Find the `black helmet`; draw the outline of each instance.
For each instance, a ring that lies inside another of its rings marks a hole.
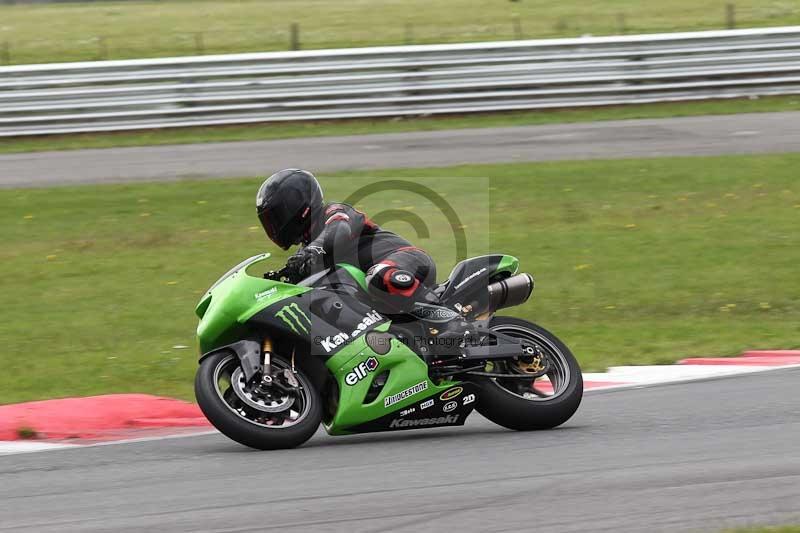
[[[311,215],[322,207],[323,197],[322,190],[314,175],[307,171],[296,169],[284,169],[270,176],[261,186],[258,192],[256,201],[258,217],[268,236],[274,243],[284,249],[301,242],[303,235],[307,230]]]

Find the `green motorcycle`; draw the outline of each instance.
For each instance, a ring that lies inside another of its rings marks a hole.
[[[516,318],[495,316],[495,311],[527,302],[534,287],[532,276],[518,272],[518,259],[507,255],[486,255],[458,263],[448,278],[405,315],[387,315],[377,311],[366,290],[365,273],[350,264],[340,264],[293,284],[286,270],[251,275],[270,255],[265,253],[245,260],[222,276],[203,296],[196,309],[201,357],[195,381],[196,398],[207,419],[225,435],[246,446],[264,450],[296,447],[310,439],[321,423],[331,435],[463,425],[473,409],[497,424],[515,430],[548,429],[562,424],[574,414],[582,400],[583,384],[580,367],[569,349],[555,336],[539,326]]]

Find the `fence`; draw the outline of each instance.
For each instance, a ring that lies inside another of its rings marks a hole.
[[[382,16],[369,16],[358,25],[320,23],[330,17],[338,18],[347,11],[346,2],[327,2],[315,16],[300,2],[291,2],[295,11],[287,13],[281,10],[277,17],[264,22],[269,10],[269,0],[258,3],[217,0],[211,3],[163,1],[158,9],[163,25],[152,27],[152,5],[144,11],[143,4],[132,1],[130,7],[118,2],[112,9],[113,0],[0,0],[0,21],[5,16],[9,22],[0,25],[0,65],[72,61],[110,60],[348,47],[433,44],[572,37],[591,35],[618,35],[676,31],[716,30],[793,24],[800,19],[800,6],[797,2],[738,0],[724,3],[702,2],[689,18],[683,19],[685,13],[675,6],[662,10],[630,5],[623,9],[581,9],[576,3],[557,9],[536,9],[528,2],[486,3],[479,9],[465,9],[464,0],[452,9],[458,13],[453,17],[434,9],[423,17],[417,8],[407,7],[408,13],[391,8]],[[59,18],[61,27],[69,20],[75,23],[77,14],[65,8],[4,9],[4,4],[60,4],[74,2],[76,11],[85,14],[79,20],[80,30],[32,32],[29,27],[46,27],[49,18]],[[215,23],[208,24],[209,8],[213,10]],[[29,10],[30,15],[18,19],[14,14]],[[112,14],[119,23],[108,24],[108,14]],[[85,11],[87,1],[97,7]],[[245,21],[239,20],[242,13],[250,13]]]
[[[0,137],[282,121],[423,115],[624,104],[800,93],[800,27],[625,36],[421,46],[406,46],[74,63],[0,67]]]

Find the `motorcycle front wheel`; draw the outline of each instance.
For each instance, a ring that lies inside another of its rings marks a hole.
[[[320,396],[309,377],[299,368],[292,369],[291,363],[284,358],[274,354],[271,359],[272,379],[269,385],[262,382],[260,374],[247,383],[236,354],[223,352],[209,356],[201,362],[195,377],[195,395],[201,409],[210,422],[221,432],[233,440],[249,447],[264,450],[292,448],[299,446],[311,438],[318,428],[322,417],[322,404]]]
[[[513,317],[494,317],[489,326],[492,330],[524,340],[526,344],[535,347],[535,355],[525,360],[517,359],[490,362],[485,370],[495,373],[509,374],[515,376],[508,378],[483,378],[473,381],[480,389],[476,410],[492,422],[510,429],[522,431],[548,429],[561,425],[574,415],[580,404],[583,392],[583,381],[580,368],[573,354],[555,335],[535,324]],[[541,376],[528,379],[527,375],[537,375],[544,372]]]

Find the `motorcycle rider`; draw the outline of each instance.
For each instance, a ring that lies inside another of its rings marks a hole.
[[[363,213],[349,205],[341,203],[324,203],[322,189],[314,175],[307,171],[298,169],[284,169],[270,176],[260,187],[256,201],[258,217],[268,237],[285,251],[297,243],[303,246],[287,260],[288,270],[292,272],[295,281],[338,263],[351,263],[366,272],[367,291],[373,299],[384,304],[383,312],[407,312],[428,293],[428,289],[436,281],[436,267],[430,256],[401,237],[378,226]]]

